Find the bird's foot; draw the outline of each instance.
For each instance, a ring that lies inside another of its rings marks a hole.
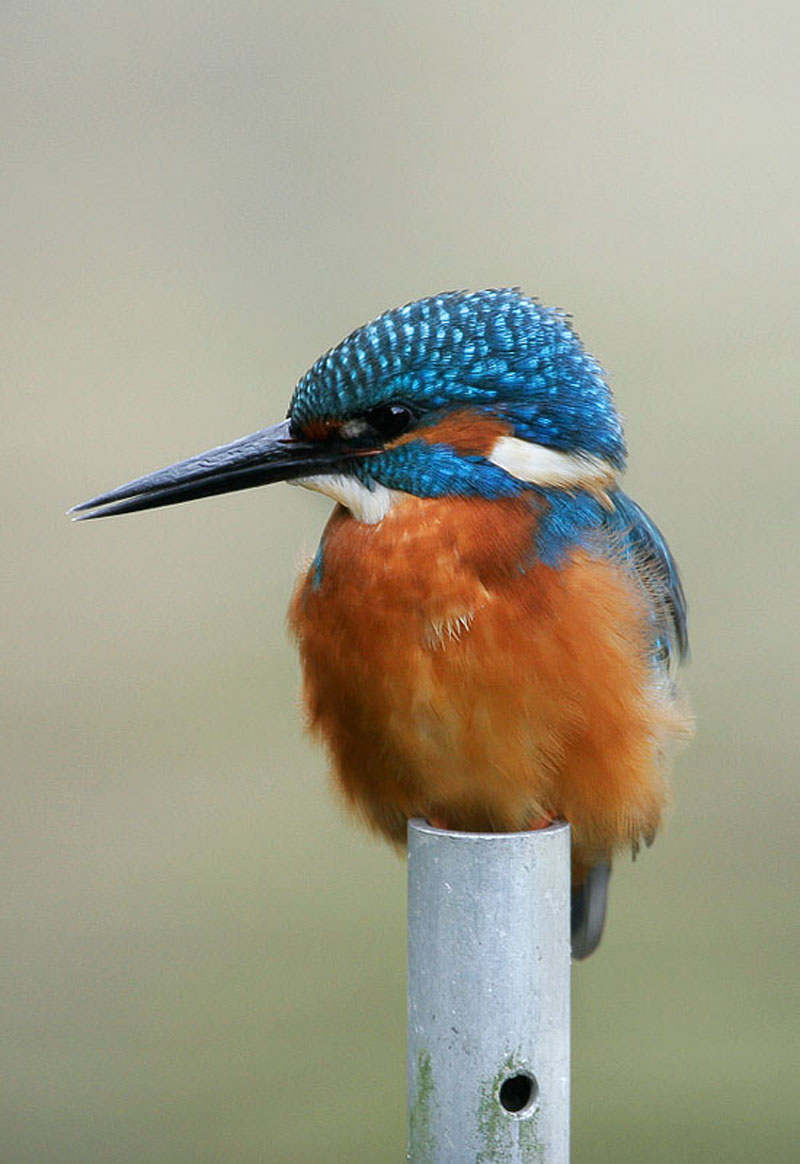
[[[429,825],[435,828],[446,831],[448,827],[446,822],[442,817],[434,816],[430,816],[427,818]]]
[[[548,828],[554,821],[556,817],[550,813],[546,813],[536,818],[535,818],[528,823],[524,831],[535,831]]]

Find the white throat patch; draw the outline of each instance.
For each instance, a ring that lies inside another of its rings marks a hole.
[[[588,454],[564,452],[516,437],[502,436],[496,442],[488,458],[490,462],[501,468],[518,480],[545,487],[605,489],[613,485],[615,480],[615,471],[608,462]]]
[[[294,480],[291,484],[296,484],[325,495],[347,508],[358,521],[368,524],[374,524],[382,520],[402,495],[378,483],[369,488],[356,478],[348,475],[319,475]]]

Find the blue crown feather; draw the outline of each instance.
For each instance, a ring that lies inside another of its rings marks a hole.
[[[315,418],[344,419],[370,407],[402,399],[424,414],[462,407],[485,408],[508,422],[516,436],[560,450],[582,451],[605,459],[618,468],[624,467],[625,449],[622,426],[601,367],[585,349],[563,313],[542,306],[516,289],[491,289],[474,292],[447,292],[391,310],[355,331],[318,360],[297,384],[288,414],[302,426]]]

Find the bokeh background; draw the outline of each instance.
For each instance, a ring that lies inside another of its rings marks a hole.
[[[122,480],[281,419],[294,382],[319,353],[380,310],[442,289],[514,284],[572,313],[580,333],[608,370],[628,424],[631,490],[660,522],[681,562],[691,603],[697,740],[679,762],[670,829],[634,866],[620,860],[602,951],[574,972],[574,1161],[591,1163],[796,1161],[798,1148],[797,714],[790,687],[798,652],[796,486],[798,326],[798,6],[787,3],[667,3],[406,2],[31,2],[2,10],[6,319],[3,358],[3,743],[0,1159],[6,1164],[237,1164],[401,1161],[404,1157],[404,863],[347,822],[327,790],[324,760],[303,735],[296,662],[283,620],[297,563],[314,548],[329,507],[322,498],[282,486],[101,524],[70,526],[64,508]]]

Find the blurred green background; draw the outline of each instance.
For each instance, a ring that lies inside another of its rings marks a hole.
[[[790,682],[798,654],[796,488],[798,326],[798,6],[786,3],[405,3],[33,3],[3,9],[7,320],[3,383],[4,758],[0,1159],[5,1164],[165,1164],[371,1162],[404,1159],[404,870],[402,861],[350,825],[328,792],[323,758],[303,736],[296,659],[285,638],[284,613],[298,561],[313,549],[329,508],[322,498],[282,486],[107,523],[70,526],[64,508],[113,484],[282,418],[295,379],[325,349],[381,309],[443,289],[514,284],[573,313],[580,333],[608,370],[628,424],[631,490],[663,526],[682,565],[692,610],[691,686],[700,732],[679,763],[670,829],[635,866],[618,862],[608,932],[599,954],[574,972],[574,1161],[598,1164],[797,1160],[797,718]]]

